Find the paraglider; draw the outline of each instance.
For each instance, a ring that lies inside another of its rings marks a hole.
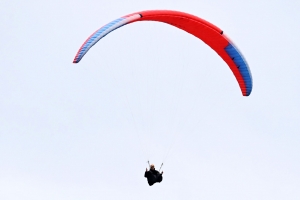
[[[177,11],[163,10],[152,10],[148,11],[145,11],[133,13],[117,19],[100,28],[89,37],[83,44],[78,51],[72,63],[79,63],[89,49],[101,39],[113,31],[127,24],[140,21],[154,21],[166,23],[182,30],[198,38],[214,50],[225,62],[231,70],[235,77],[244,96],[249,96],[251,93],[253,84],[250,70],[246,61],[241,53],[229,38],[225,36],[222,30],[209,22],[193,15]],[[146,169],[144,176],[147,180],[149,185],[151,186],[156,183],[160,183],[163,179],[161,171],[156,171],[154,165],[150,165],[150,170]]]
[[[233,73],[241,89],[243,96],[249,96],[252,90],[252,78],[250,70],[247,63],[235,45],[223,33],[223,31],[214,25],[200,18],[187,13],[177,11],[163,10],[152,10],[148,11],[144,11],[131,14],[121,17],[102,27],[92,34],[83,44],[74,58],[73,63],[78,63],[93,45],[94,45],[102,38],[111,32],[127,24],[139,21],[153,21],[162,22],[174,26],[187,32],[193,35],[201,40],[213,49],[227,64]]]
[[[151,164],[150,166],[150,170],[148,171],[147,167],[144,175],[145,179],[146,177],[149,185],[150,186],[151,186],[156,183],[160,183],[163,179],[162,174],[163,176],[163,171],[161,174],[159,171],[155,170],[155,168],[154,164]]]

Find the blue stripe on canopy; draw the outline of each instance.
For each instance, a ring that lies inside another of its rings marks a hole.
[[[234,45],[229,43],[227,47],[225,47],[225,50],[228,54],[233,60],[242,76],[245,84],[246,90],[246,95],[249,96],[252,90],[252,78],[251,73],[245,60]]]
[[[115,20],[104,26],[98,30],[92,35],[89,38],[81,48],[77,56],[76,62],[78,62],[85,54],[97,41],[106,35],[101,35],[102,33],[106,31],[117,23],[125,19],[126,18],[119,18]],[[99,37],[100,35],[100,38]]]

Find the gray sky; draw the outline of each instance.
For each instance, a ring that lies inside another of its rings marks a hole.
[[[300,199],[300,164],[299,107],[300,97],[298,88],[300,72],[299,67],[300,3],[292,0],[270,1],[211,0],[161,1],[109,1],[75,0],[29,1],[1,0],[0,5],[1,46],[0,101],[0,200],[38,200],[155,199],[192,199],[220,200],[260,199],[265,200]],[[141,22],[122,27],[109,35],[92,48],[79,64],[73,65],[72,61],[78,49],[88,36],[103,25],[126,14],[149,9],[168,9],[191,13],[209,21],[222,29],[237,45],[246,57],[252,72],[254,83],[253,91],[250,97],[243,97],[233,75],[223,60],[212,50],[197,38],[166,24],[151,22]],[[148,158],[158,167],[164,159],[164,179],[162,183],[149,187],[143,175]]]

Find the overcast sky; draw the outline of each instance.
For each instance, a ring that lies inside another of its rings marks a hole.
[[[34,1],[0,0],[1,47],[0,78],[0,200],[100,200],[165,199],[246,200],[258,199],[265,200],[300,199],[300,127],[299,90],[300,2],[295,0],[262,1],[256,0],[209,0],[166,0],[136,1],[70,0]],[[211,49],[197,38],[169,25],[155,22],[138,22],[123,27],[111,33],[92,48],[79,64],[72,64],[76,52],[89,35],[105,24],[124,15],[140,10],[163,9],[183,11],[200,17],[218,26],[234,41],[245,57],[252,72],[254,87],[250,97],[243,97],[234,76],[224,61]],[[158,168],[163,161],[164,180],[159,184],[149,187],[143,175],[149,159]]]

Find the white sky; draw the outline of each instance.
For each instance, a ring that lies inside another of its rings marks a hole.
[[[256,199],[267,200],[300,199],[300,140],[299,131],[300,111],[298,106],[300,101],[299,89],[300,3],[294,0],[262,1],[218,0],[152,1],[78,0],[27,1],[1,0],[0,5],[1,47],[0,84],[0,200],[38,200],[159,199],[251,200]],[[168,25],[154,22],[141,22],[122,27],[109,35],[92,48],[79,64],[73,65],[72,61],[78,49],[88,36],[103,25],[124,15],[138,11],[153,9],[166,9],[187,12],[207,20],[219,27],[234,41],[243,53],[252,71],[254,85],[251,97],[243,97],[233,75],[223,60],[212,50],[197,38]],[[165,158],[163,183],[149,187],[143,175],[148,158],[158,167]]]

